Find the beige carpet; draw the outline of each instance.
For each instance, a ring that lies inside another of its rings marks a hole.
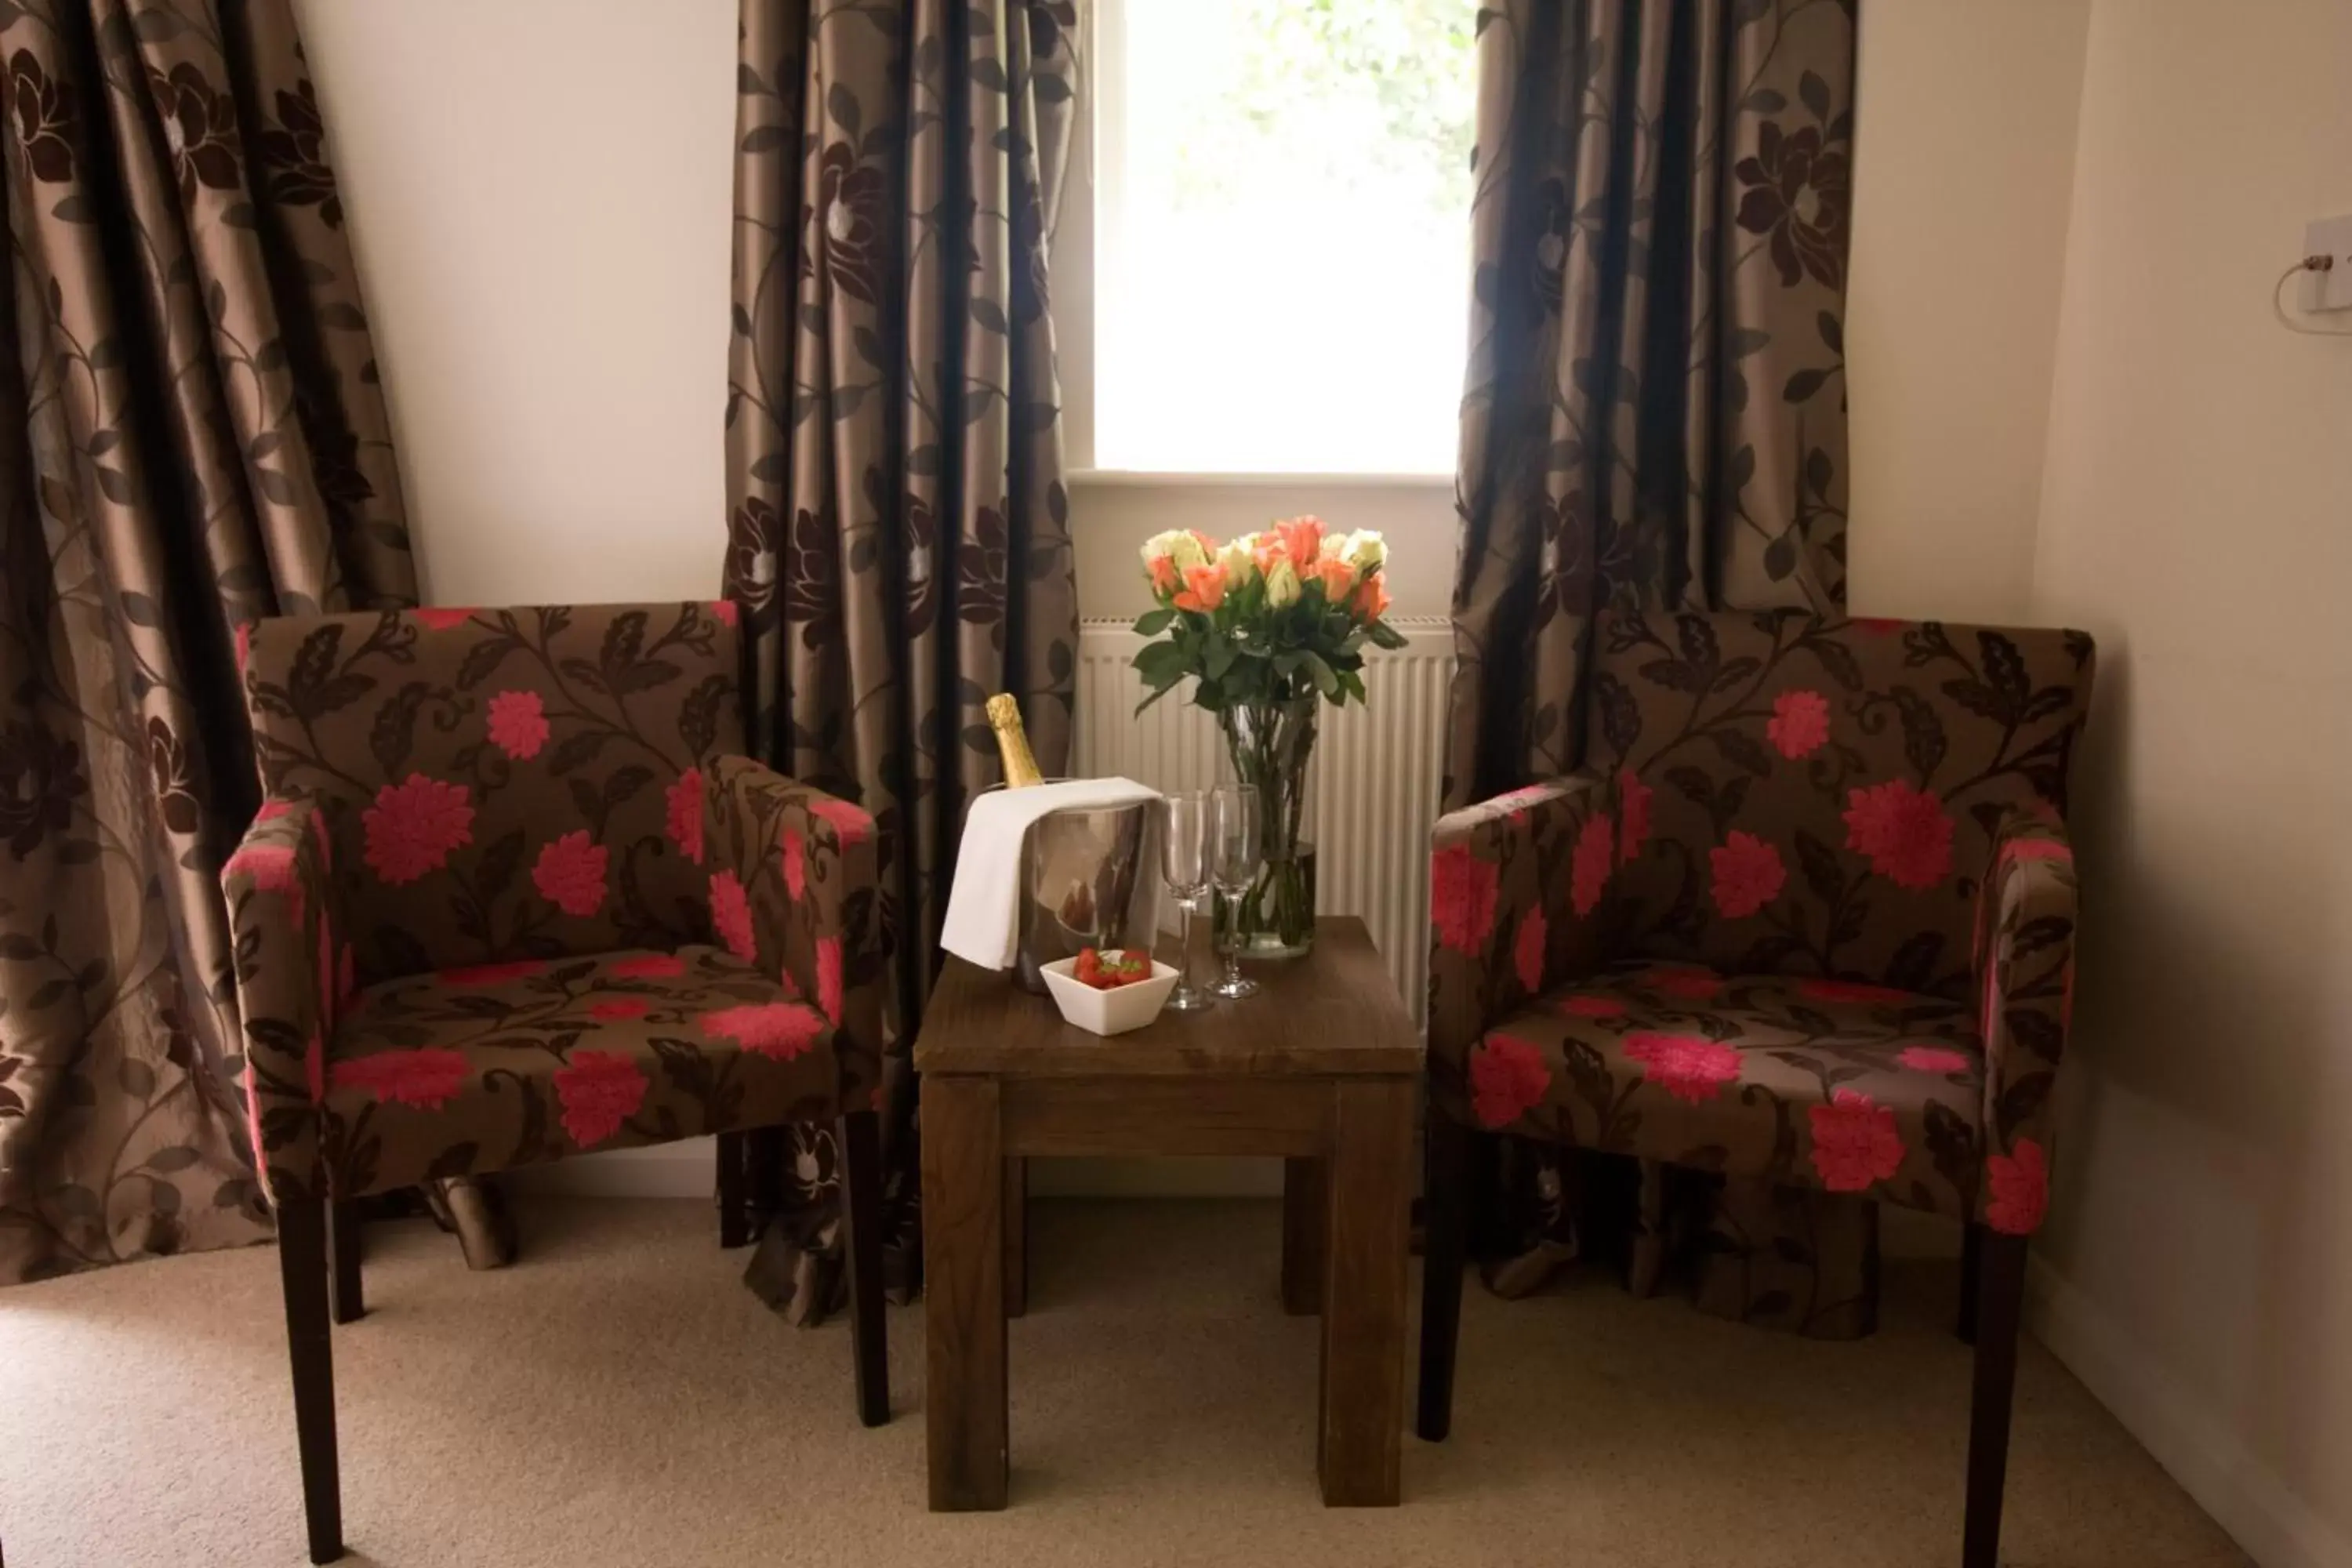
[[[1891,1264],[1887,1327],[1860,1344],[1811,1344],[1702,1318],[1672,1300],[1640,1302],[1591,1278],[1554,1297],[1509,1304],[1468,1291],[1454,1436],[1441,1447],[1405,1437],[1403,1508],[1327,1512],[1313,1482],[1316,1328],[1276,1309],[1277,1209],[1269,1203],[1040,1203],[1031,1316],[1012,1325],[1013,1506],[998,1516],[931,1516],[924,1508],[920,1310],[892,1311],[893,1423],[870,1433],[854,1421],[845,1326],[797,1332],[768,1316],[735,1279],[744,1255],[719,1252],[707,1210],[686,1203],[539,1201],[523,1209],[527,1258],[505,1273],[467,1274],[452,1246],[421,1223],[377,1228],[367,1264],[371,1316],[335,1335],[350,1562],[417,1568],[820,1563],[1085,1565],[1166,1563],[1936,1566],[1957,1562],[1969,1354],[1946,1332],[1948,1267]],[[261,1249],[146,1263],[0,1293],[0,1534],[9,1568],[299,1564],[304,1557],[275,1255]],[[2006,1556],[2027,1568],[2181,1568],[2246,1561],[2074,1380],[2035,1345],[2021,1370]]]

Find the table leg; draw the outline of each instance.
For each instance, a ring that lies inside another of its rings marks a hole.
[[[1394,1506],[1399,1500],[1403,1394],[1407,1259],[1412,1177],[1415,1086],[1410,1079],[1363,1079],[1336,1084],[1330,1150],[1325,1178],[1328,1193],[1323,1308],[1318,1468],[1326,1506]]]
[[[929,1508],[936,1512],[1003,1509],[1007,1496],[1008,1443],[1003,1204],[1005,1179],[997,1082],[990,1079],[939,1074],[923,1084],[922,1181],[927,1331],[927,1429]]]
[[[1284,1311],[1292,1316],[1312,1316],[1321,1310],[1324,1267],[1324,1231],[1327,1204],[1325,1162],[1311,1157],[1292,1157],[1285,1159],[1281,1282]]]
[[[1026,1234],[1028,1163],[1025,1158],[1013,1157],[1004,1160],[1004,1190],[1002,1211],[1005,1246],[1003,1270],[1005,1312],[1008,1318],[1024,1316],[1028,1284]]]

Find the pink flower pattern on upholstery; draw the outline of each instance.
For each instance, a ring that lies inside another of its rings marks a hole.
[[[543,847],[532,868],[533,882],[541,894],[568,916],[584,918],[595,914],[606,898],[608,850],[593,843],[585,828],[562,835]]]
[[[1587,818],[1580,830],[1571,856],[1570,905],[1579,916],[1589,915],[1601,900],[1614,859],[1613,830],[1611,817],[1599,814]]]
[[[297,853],[294,845],[265,843],[245,845],[231,855],[223,868],[224,876],[242,874],[250,876],[258,890],[292,895],[299,900],[300,889],[296,872]]]
[[[1433,857],[1431,887],[1433,926],[1442,944],[1457,952],[1475,952],[1481,948],[1493,927],[1498,888],[1498,868],[1491,862],[1475,858],[1467,845],[1454,845],[1439,851]]]
[[[1839,1087],[1828,1103],[1808,1107],[1812,1163],[1825,1188],[1832,1192],[1858,1193],[1894,1175],[1901,1165],[1904,1150],[1893,1110],[1855,1090]]]
[[[832,826],[843,846],[856,845],[864,841],[874,832],[874,820],[864,809],[849,802],[831,797],[812,801],[808,808],[812,815]]]
[[[803,1003],[788,1002],[743,1005],[704,1013],[697,1021],[702,1032],[708,1037],[732,1039],[744,1049],[772,1059],[792,1061],[810,1047],[822,1035],[825,1023]]]
[[[263,800],[257,809],[254,819],[255,824],[266,823],[289,814],[293,808],[289,802],[273,797]]]
[[[739,607],[733,600],[722,599],[711,602],[710,608],[714,616],[731,628],[740,625]]]
[[[1740,1068],[1740,1054],[1734,1047],[1695,1035],[1639,1032],[1625,1037],[1624,1056],[1643,1065],[1643,1079],[1657,1084],[1670,1095],[1692,1104],[1699,1104],[1719,1093],[1723,1087],[1737,1080]]]
[[[478,612],[472,607],[422,607],[413,612],[416,619],[427,627],[436,631],[451,630],[465,624]]]
[[[650,1009],[650,1004],[640,998],[609,998],[596,1001],[591,1005],[589,1011],[592,1017],[600,1021],[610,1022],[632,1019],[646,1016]]]
[[[2042,1146],[2031,1139],[2020,1138],[2010,1154],[1991,1153],[1986,1163],[1991,1195],[1986,1208],[1986,1223],[1995,1230],[2012,1235],[2029,1235],[2039,1229],[2046,1211],[2049,1171]]]
[[[1751,834],[1734,829],[1724,845],[1710,850],[1714,900],[1719,911],[1727,918],[1750,917],[1780,896],[1786,880],[1786,869],[1777,848]]]
[[[1906,1048],[1898,1054],[1897,1060],[1904,1067],[1912,1070],[1938,1075],[1947,1075],[1968,1072],[1974,1067],[1973,1059],[1963,1052],[1941,1047],[1913,1046]]]
[[[1515,942],[1514,960],[1516,972],[1524,989],[1532,994],[1542,989],[1547,941],[1547,928],[1541,907],[1531,906],[1520,922]]]
[[[1684,1000],[1712,1001],[1723,989],[1724,978],[1710,970],[1696,966],[1671,965],[1654,968],[1639,977],[1641,983],[1666,995]]]
[[[642,1104],[648,1086],[643,1072],[629,1057],[617,1052],[577,1048],[551,1076],[562,1110],[562,1121],[567,1132],[583,1150],[614,1136]]]
[[[1843,818],[1849,829],[1847,847],[1870,858],[1873,870],[1908,890],[1925,890],[1940,883],[1951,869],[1954,825],[1937,796],[1899,779],[1874,786],[1851,790]]]
[[[745,889],[733,871],[722,870],[712,874],[709,885],[709,900],[713,927],[726,947],[738,957],[748,961],[756,957],[756,942],[752,918]]]
[[[2067,844],[2051,838],[2011,838],[2003,843],[1997,860],[1998,868],[2005,868],[2011,864],[2049,861],[2070,864],[2074,861],[2073,850]]]
[[[698,866],[703,863],[705,853],[704,828],[704,779],[699,768],[688,767],[666,789],[666,824],[668,837],[687,859]]]
[[[782,868],[790,898],[797,902],[805,896],[805,851],[803,835],[796,826],[786,825],[782,831]]]
[[[467,788],[412,773],[401,784],[384,784],[362,816],[366,837],[365,860],[385,883],[398,885],[415,882],[445,864],[452,851],[470,842],[474,809]]]
[[[844,991],[843,952],[839,937],[829,936],[819,939],[815,945],[817,994],[818,1004],[826,1018],[837,1026],[841,1022]]]
[[[543,960],[523,959],[458,967],[441,971],[436,977],[443,985],[459,988],[487,987],[503,984],[513,980],[531,977],[545,971],[547,964]]]
[[[1551,1077],[1538,1049],[1530,1043],[1507,1035],[1489,1034],[1472,1055],[1469,1063],[1474,1114],[1486,1128],[1500,1128],[1507,1125],[1541,1101]]]
[[[1620,807],[1620,842],[1622,862],[1629,863],[1637,859],[1650,835],[1652,820],[1653,791],[1631,768],[1620,769],[1617,781]]]
[[[1616,998],[1579,993],[1561,998],[1559,1005],[1561,1012],[1572,1016],[1594,1019],[1603,1019],[1625,1016],[1628,1009],[1623,1002]]]
[[[1831,707],[1821,692],[1808,689],[1784,691],[1775,699],[1772,716],[1766,725],[1766,736],[1787,759],[1795,760],[1806,756],[1829,741],[1831,722]]]
[[[687,965],[682,958],[671,953],[652,953],[620,960],[609,964],[608,973],[617,979],[657,979],[675,978],[685,973]]]
[[[311,1104],[321,1104],[326,1095],[328,1065],[323,1033],[314,1032],[306,1044],[304,1059],[306,1085]]]
[[[360,1089],[380,1102],[394,1102],[420,1109],[437,1110],[458,1093],[467,1077],[466,1058],[457,1050],[436,1047],[384,1051],[331,1063],[330,1079],[333,1089]]]
[[[513,761],[527,761],[538,755],[551,733],[540,694],[530,690],[505,690],[492,696],[488,706],[488,731],[492,742]]]

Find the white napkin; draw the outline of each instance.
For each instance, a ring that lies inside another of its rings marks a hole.
[[[1028,829],[1037,819],[1056,809],[1102,807],[1158,799],[1160,793],[1127,779],[1117,777],[1072,781],[989,792],[974,797],[967,815],[940,941],[943,949],[982,967],[1002,970],[1016,962],[1023,852]]]

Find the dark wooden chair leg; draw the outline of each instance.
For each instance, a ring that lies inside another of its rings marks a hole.
[[[331,1563],[343,1555],[331,1343],[326,1202],[296,1198],[280,1206],[278,1215],[279,1254],[294,1392],[299,1458],[311,1563]]]
[[[1962,1563],[1965,1568],[1997,1568],[2027,1249],[2025,1237],[1988,1232],[1980,1239],[1980,1289],[1977,1311],[1974,1374]]]
[[[1457,1354],[1464,1268],[1468,1226],[1469,1157],[1468,1134],[1433,1103],[1427,1110],[1423,1312],[1416,1431],[1424,1441],[1442,1441],[1448,1436]]]
[[[739,1248],[756,1240],[751,1178],[751,1140],[745,1132],[730,1131],[717,1135],[718,1204],[719,1215],[719,1237],[721,1248]]]
[[[889,1416],[887,1360],[881,1263],[883,1240],[878,1117],[871,1110],[850,1113],[838,1121],[844,1253],[849,1280],[856,1402],[860,1421],[868,1427],[885,1424]]]
[[[362,1220],[357,1201],[336,1201],[329,1203],[327,1216],[331,1265],[329,1284],[331,1320],[339,1325],[355,1322],[364,1314],[362,1267]]]
[[[1959,1301],[1955,1333],[1963,1344],[1976,1344],[1982,1246],[1984,1231],[1981,1223],[1972,1222],[1965,1226],[1960,1260]]]

